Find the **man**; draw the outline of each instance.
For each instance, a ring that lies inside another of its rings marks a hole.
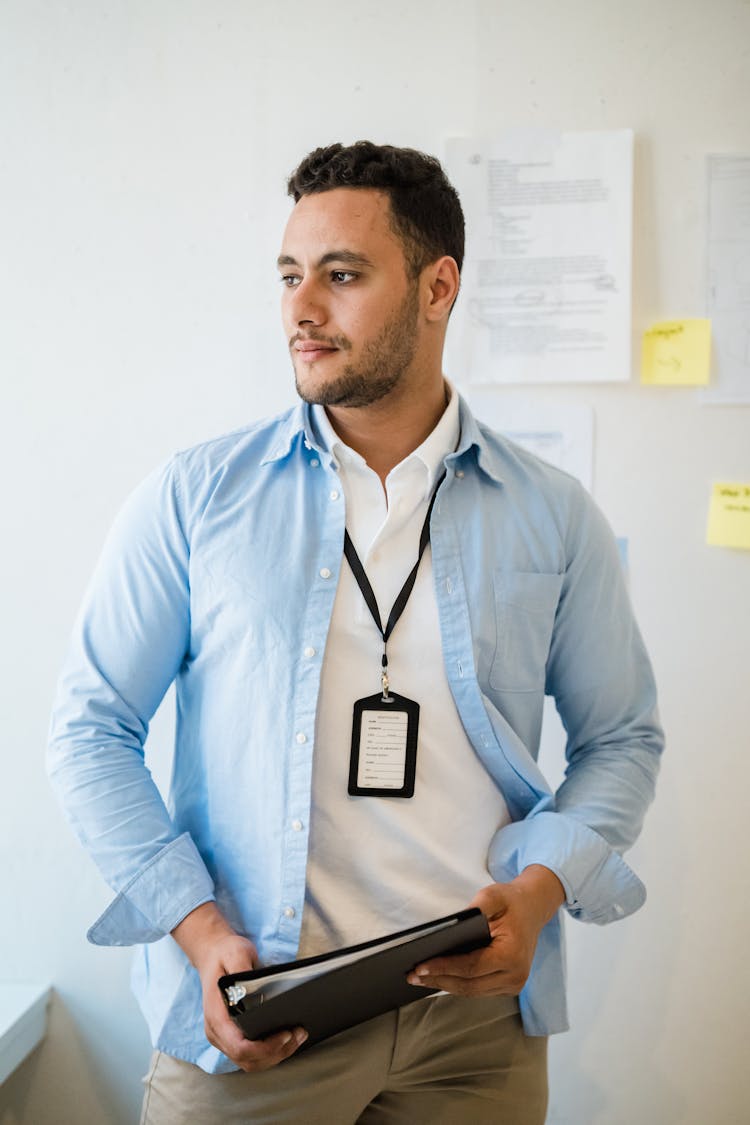
[[[543,1122],[546,1108],[546,1035],[566,1028],[560,907],[583,919],[604,923],[636,910],[645,891],[619,855],[634,840],[650,800],[662,744],[651,672],[623,587],[615,543],[599,512],[577,483],[479,425],[441,373],[443,343],[463,257],[463,218],[458,198],[436,161],[415,151],[361,143],[314,150],[288,184],[295,201],[279,254],[283,316],[301,407],[179,454],[136,490],[114,526],[82,609],[53,716],[50,769],[69,816],[118,896],[88,936],[100,944],[143,943],[134,981],[157,1050],[147,1082],[144,1123],[243,1121]],[[411,982],[445,991],[357,1027],[292,1058],[305,1038],[300,1027],[251,1043],[230,1020],[215,983],[222,974],[337,948],[444,915],[472,903],[488,915],[493,939],[485,950],[416,965]],[[377,690],[395,693],[418,732],[413,796],[373,796],[364,785],[348,787],[354,705]],[[173,679],[177,688],[177,733],[169,813],[143,764],[149,720]],[[567,779],[553,797],[536,765],[544,693],[553,694],[569,735]],[[390,634],[384,625],[417,558],[414,586]]]

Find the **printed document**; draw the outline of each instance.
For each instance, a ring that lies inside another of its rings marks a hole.
[[[712,403],[750,403],[750,156],[713,155],[708,157],[708,248],[707,315],[712,321],[713,351],[713,374],[711,387],[702,393],[702,401]]]
[[[461,383],[559,383],[628,380],[631,369],[631,294],[633,135],[631,130],[576,132],[512,129],[488,142],[462,138],[447,142],[447,171],[460,195],[467,219],[467,252],[460,295],[449,333],[449,372]]]

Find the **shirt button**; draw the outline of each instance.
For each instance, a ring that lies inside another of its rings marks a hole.
[[[310,466],[314,468],[319,467],[320,463],[320,461],[316,458],[314,458],[309,461]]]
[[[307,742],[307,737],[305,733],[300,731],[295,735],[297,744],[303,744]]]
[[[458,479],[463,479],[465,475],[464,471],[459,469],[460,470],[456,470],[455,475]]]
[[[307,658],[311,658],[315,656],[316,652],[315,648],[310,646],[305,647],[303,654]]]
[[[332,573],[330,569],[326,567],[320,569],[319,574],[321,578],[325,579],[329,579]]]
[[[301,831],[303,827],[302,821],[298,819],[292,820],[291,826],[294,831],[297,832]]]
[[[296,912],[292,906],[288,906],[284,909],[283,913],[286,918],[291,919],[295,918]]]
[[[336,490],[332,490],[329,495],[331,501],[334,501],[338,500],[340,493]]]

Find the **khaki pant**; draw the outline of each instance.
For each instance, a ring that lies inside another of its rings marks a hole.
[[[247,1123],[311,1125],[473,1125],[543,1125],[547,1106],[546,1038],[524,1036],[515,997],[466,999],[436,995],[362,1024],[294,1056],[267,1072],[208,1075],[196,1066],[155,1051],[147,1078],[141,1125],[243,1125]]]

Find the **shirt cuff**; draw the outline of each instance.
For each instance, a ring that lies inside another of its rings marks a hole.
[[[583,921],[603,924],[618,920],[636,911],[645,902],[646,892],[644,885],[622,858],[599,833],[564,813],[533,810],[525,820],[510,824],[499,830],[491,842],[487,864],[494,880],[505,881],[514,878],[529,865],[538,864],[548,867],[562,883],[566,896],[566,907],[571,916]]]
[[[127,884],[87,932],[87,939],[93,944],[111,946],[125,946],[156,941],[168,934],[191,911],[214,897],[214,884],[190,835],[185,832],[161,849]]]

